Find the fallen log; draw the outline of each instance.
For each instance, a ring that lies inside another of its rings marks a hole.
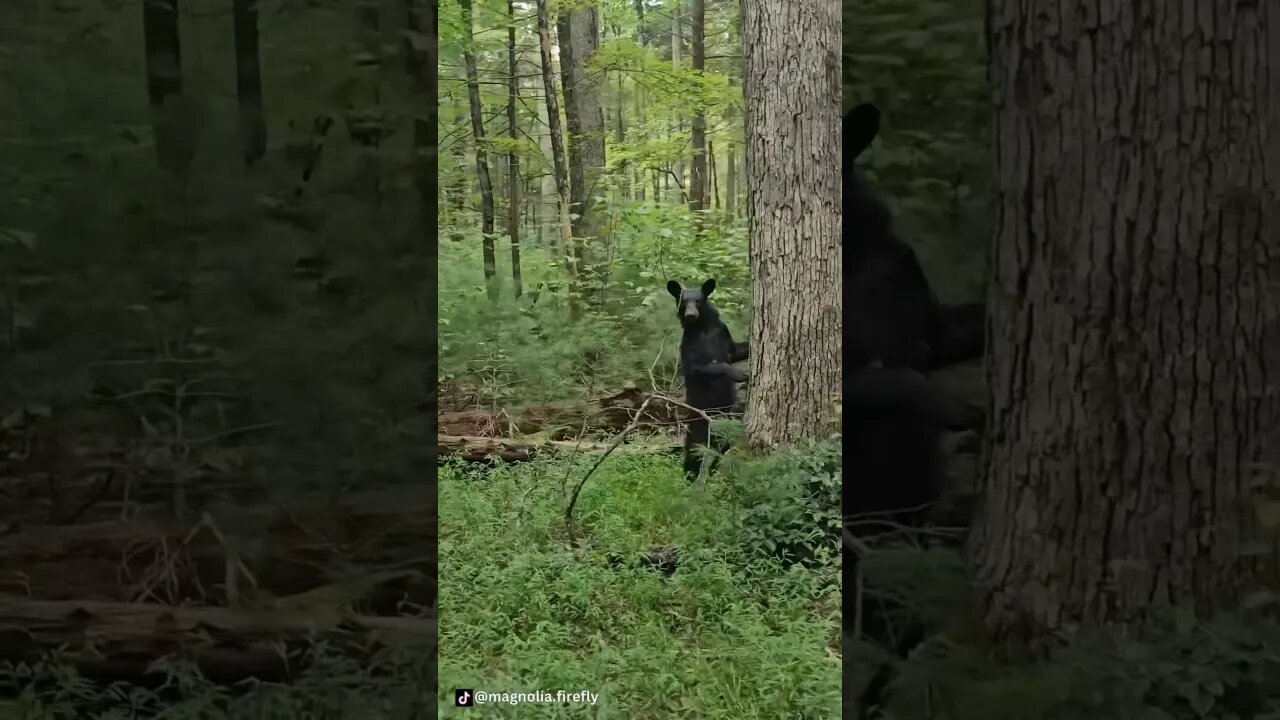
[[[240,585],[284,597],[330,584],[327,568],[354,563],[362,567],[402,566],[408,561],[425,576],[366,600],[367,611],[381,614],[403,599],[428,606],[435,597],[434,561],[415,549],[433,547],[436,541],[436,502],[433,488],[414,485],[372,490],[340,497],[303,495],[277,506],[237,507],[226,513],[214,513],[212,528],[195,522],[150,519],[104,520],[73,525],[21,527],[0,538],[0,591],[46,600],[128,601],[157,599],[169,604],[224,601],[229,550],[225,543],[232,543],[253,580],[243,580]]]
[[[494,411],[478,409],[438,414],[438,433],[447,436],[484,437],[508,437],[545,434],[552,440],[565,440],[592,431],[618,431],[631,424],[641,406],[651,395],[631,384],[620,391],[589,400],[564,402],[524,407],[519,409]],[[636,427],[650,428],[671,427],[688,416],[690,410],[661,396],[651,399]]]
[[[554,440],[541,438],[512,438],[441,435],[437,438],[439,459],[458,459],[474,462],[484,462],[496,459],[508,462],[524,462],[532,459],[541,453],[554,452],[589,454],[598,454],[607,451],[609,444],[601,442]],[[675,441],[663,443],[623,444],[614,450],[614,454],[659,454],[677,451],[683,446]]]
[[[37,600],[0,593],[0,662],[33,664],[56,649],[87,678],[103,682],[127,681],[147,685],[147,676],[164,675],[151,667],[157,659],[178,656],[194,661],[206,678],[218,683],[233,683],[251,677],[271,682],[288,681],[300,667],[290,653],[318,639],[328,640],[345,651],[367,654],[371,645],[406,644],[432,650],[436,641],[434,617],[369,617],[324,610],[273,607],[246,609],[207,607],[171,607],[158,604]]]

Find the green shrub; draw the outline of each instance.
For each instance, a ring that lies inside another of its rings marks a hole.
[[[732,485],[744,480],[717,473],[706,485],[687,484],[676,456],[620,456],[606,460],[585,486],[576,513],[587,538],[579,549],[569,550],[563,532],[566,488],[582,476],[594,458],[553,459],[484,471],[454,465],[442,472],[440,490],[441,702],[452,703],[452,688],[462,687],[499,692],[526,692],[538,689],[592,690],[601,694],[596,708],[570,711],[574,717],[625,718],[836,718],[841,699],[838,656],[827,650],[838,634],[838,579],[834,569],[812,570],[789,566],[742,546],[743,536],[734,530],[740,499]],[[636,558],[651,544],[679,547],[679,568],[668,581],[640,563],[610,563],[610,557]],[[566,717],[564,709],[529,705],[497,710],[504,717]],[[751,463],[734,464],[747,473]]]

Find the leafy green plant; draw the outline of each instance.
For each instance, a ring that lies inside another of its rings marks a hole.
[[[120,682],[102,686],[79,675],[65,658],[56,653],[36,664],[11,666],[0,671],[0,685],[19,689],[15,698],[0,701],[0,716],[37,720],[76,720],[87,717],[118,719],[153,717],[169,720],[343,720],[354,717],[376,720],[424,720],[430,717],[430,684],[432,657],[422,649],[395,647],[376,652],[369,661],[360,663],[324,643],[316,643],[293,660],[307,667],[292,684],[286,685],[250,681],[236,687],[219,686],[206,680],[191,663],[172,662],[161,668],[168,675],[166,684],[157,691]]]
[[[587,471],[593,458],[554,458],[486,471],[452,465],[442,472],[440,490],[441,703],[450,703],[449,689],[457,686],[511,693],[539,689],[588,689],[601,694],[596,707],[570,709],[579,716],[606,718],[826,718],[838,715],[840,703],[839,658],[826,649],[835,636],[838,595],[835,572],[792,567],[742,549],[740,537],[730,532],[737,500],[728,474],[715,474],[705,487],[687,484],[676,457],[632,455],[607,458],[583,491],[577,510],[587,538],[579,550],[569,550],[562,531],[566,481]],[[668,581],[642,562],[612,562],[612,558],[638,558],[652,545],[679,547],[678,567]],[[564,717],[565,708],[523,705],[493,708],[502,717]]]
[[[723,472],[731,481],[735,535],[749,555],[775,558],[784,563],[804,562],[838,567],[840,556],[841,501],[843,479],[839,442],[828,441],[805,447],[784,450],[762,458],[745,458],[731,452],[723,464]]]
[[[889,661],[899,672],[889,692],[885,718],[945,718],[949,720],[1034,720],[1045,717],[1066,720],[1258,720],[1280,718],[1280,626],[1274,621],[1275,596],[1266,596],[1238,614],[1200,622],[1185,608],[1152,607],[1150,621],[1141,633],[1126,637],[1107,631],[1082,631],[1054,649],[1051,657],[1034,660],[1007,658],[985,633],[980,613],[973,607],[963,558],[951,548],[909,549],[873,550],[864,569],[874,592],[914,611],[931,629],[923,645],[905,660],[856,642],[845,654],[859,668],[871,668]]]

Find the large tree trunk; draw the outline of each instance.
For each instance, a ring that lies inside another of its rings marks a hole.
[[[508,233],[511,246],[511,270],[515,297],[522,297],[519,212],[520,199],[519,156],[516,149],[518,138],[517,105],[519,94],[519,87],[518,83],[514,0],[506,0],[509,18],[508,35],[508,103],[507,107],[508,135],[511,142],[511,150],[508,156]]]
[[[487,153],[484,146],[485,135],[483,111],[480,96],[477,63],[474,53],[470,50],[473,40],[472,19],[472,0],[460,0],[463,16],[465,41],[464,60],[467,82],[471,122],[474,138],[477,175],[482,199],[482,234],[483,270],[489,300],[498,299],[498,288],[496,282],[496,259],[493,235],[495,219],[495,211],[493,189],[489,171]]]
[[[603,287],[589,287],[587,277],[593,286],[602,280],[595,258],[603,253],[594,252],[593,245],[601,239],[604,223],[592,199],[599,190],[598,185],[605,163],[605,125],[600,88],[602,73],[588,71],[588,66],[599,48],[598,11],[594,6],[579,6],[561,16],[559,22],[562,79],[566,105],[566,122],[569,133],[569,199],[571,211],[574,257],[577,267],[581,297],[594,305],[599,299]]]
[[[244,160],[249,166],[264,156],[266,148],[266,134],[260,66],[260,49],[258,23],[258,0],[234,0],[233,8],[237,93]]]
[[[187,169],[191,154],[183,140],[181,124],[173,104],[181,97],[183,80],[179,26],[178,0],[145,0],[142,4],[147,85],[153,120],[153,130],[158,164],[162,169],[174,172],[183,172]]]
[[[558,202],[557,213],[561,253],[565,261],[567,270],[572,276],[577,270],[568,260],[572,239],[572,234],[568,208],[570,192],[565,147],[561,125],[558,92],[553,63],[548,0],[536,0],[541,68],[547,117],[548,132],[550,139],[554,180]]]
[[[831,423],[841,390],[842,277],[840,131],[840,5],[819,0],[743,0],[744,75],[752,78],[746,97],[747,176],[754,317],[751,333],[751,400],[745,417],[745,434],[750,444],[770,446],[821,436]],[[824,72],[794,74],[792,67],[826,68]],[[786,64],[776,61],[783,56],[793,59]]]
[[[693,117],[691,141],[693,155],[692,160],[688,206],[695,213],[706,208],[708,180],[706,114],[704,105],[699,101]],[[692,70],[700,75],[705,69],[705,0],[692,0],[691,13],[691,37],[690,42]],[[695,226],[700,227],[701,223],[695,214]]]
[[[1203,614],[1230,607],[1259,582],[1269,582],[1275,559],[1244,552],[1260,538],[1250,495],[1250,464],[1276,452],[1279,417],[1273,393],[1277,340],[1275,242],[1280,212],[1280,7],[1249,1],[1183,4],[1143,0],[1086,7],[1039,1],[992,0],[992,66],[998,122],[999,216],[991,297],[989,379],[993,399],[985,501],[971,539],[989,622],[1001,637],[1014,640],[1050,636],[1079,624],[1142,624],[1150,610],[1173,603],[1190,605]]]

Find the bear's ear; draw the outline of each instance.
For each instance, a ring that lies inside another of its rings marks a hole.
[[[865,103],[856,107],[842,118],[842,155],[848,161],[856,158],[867,148],[877,135],[880,124],[880,112],[873,104]]]
[[[716,282],[713,278],[705,281],[701,287],[701,291],[704,296],[708,296],[716,289]]]
[[[669,293],[678,300],[681,294],[682,288],[679,282],[675,280],[669,280],[666,287]]]

